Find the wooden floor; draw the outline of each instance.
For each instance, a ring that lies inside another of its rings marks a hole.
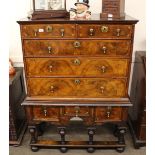
[[[21,145],[21,146],[16,147],[12,146],[8,147],[10,148],[10,154],[8,155],[62,155],[62,153],[57,149],[41,149],[36,153],[37,152],[32,152],[29,146],[30,138],[28,131],[25,134],[23,141]],[[78,140],[82,140],[84,141],[88,139],[87,130],[86,130],[83,128],[79,128],[75,126],[74,127],[69,129],[67,133],[66,140],[70,140],[73,139]],[[138,150],[134,149],[132,141],[131,136],[128,129],[126,136],[125,137],[127,146],[125,150],[122,154],[123,155],[143,155],[147,154],[144,152],[146,151],[145,147],[143,147],[139,149]],[[97,128],[97,133],[94,138],[96,141],[105,140],[115,140],[115,138],[116,137],[112,136],[112,131],[113,131],[111,126],[107,126],[105,127],[101,127]],[[51,128],[52,127],[47,127],[44,136],[40,138],[46,139],[47,137],[51,139],[58,140],[59,140],[60,137],[59,136],[57,133],[57,129],[55,127]],[[98,155],[104,155],[102,154],[111,155],[117,155],[121,154],[115,151],[116,150],[104,149],[98,149],[100,150],[96,150],[93,154]],[[91,153],[87,153],[86,149],[69,149],[67,153],[64,154],[69,155],[87,155]]]

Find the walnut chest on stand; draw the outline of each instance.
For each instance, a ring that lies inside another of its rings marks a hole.
[[[133,45],[134,29],[137,20],[127,16],[123,19],[112,19],[114,20],[100,19],[100,15],[96,16],[93,16],[91,20],[76,20],[62,19],[40,20],[28,20],[28,19],[17,21],[20,25],[25,70],[26,76],[27,92],[27,98],[23,104],[26,110],[30,135],[31,133],[31,142],[30,144],[32,151],[37,151],[40,147],[59,148],[62,152],[66,152],[68,148],[87,148],[88,152],[93,152],[97,148],[115,148],[119,152],[123,152],[125,148],[125,141],[124,136],[126,129],[124,122],[127,120],[128,108],[131,104],[128,94],[128,89]],[[65,136],[67,127],[72,119],[76,120],[76,118],[81,119],[83,123],[88,129],[88,141],[66,141]],[[114,135],[119,139],[116,141],[94,141],[93,137],[95,133],[95,127],[98,125],[102,125],[106,123],[111,123],[117,126],[115,130]],[[42,127],[40,127],[43,122],[46,123],[50,123],[58,127],[61,140],[59,141],[54,141],[47,139],[38,138],[40,135]]]

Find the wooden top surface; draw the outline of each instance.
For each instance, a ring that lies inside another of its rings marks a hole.
[[[92,19],[77,19],[61,18],[45,19],[33,20],[26,18],[22,19],[18,21],[17,22],[17,23],[22,24],[38,24],[45,23],[43,24],[50,23],[76,23],[74,24],[83,23],[111,23],[116,24],[114,23],[118,24],[119,23],[124,24],[122,23],[126,24],[127,23],[131,24],[135,24],[139,21],[138,20],[127,15],[125,17],[118,19],[104,18],[100,18],[100,14],[93,14],[91,18]]]

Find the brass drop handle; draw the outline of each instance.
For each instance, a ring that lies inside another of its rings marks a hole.
[[[76,83],[74,84],[80,84],[82,82],[78,79],[77,78],[74,82]]]
[[[111,108],[112,107],[108,106],[106,114],[107,114],[107,118],[110,118],[111,112]]]
[[[75,41],[73,44],[75,48],[79,48],[81,45],[79,41]]]
[[[102,48],[104,54],[106,54],[107,49],[104,45]]]
[[[48,46],[48,53],[51,54],[52,52],[52,47],[50,46]]]
[[[63,36],[64,38],[65,29],[63,28],[61,29],[60,30],[62,38]]]
[[[50,86],[50,89],[51,93],[54,93],[54,86]]]
[[[118,38],[120,35],[121,29],[117,28],[119,29],[116,29],[117,35]]]
[[[104,66],[101,67],[103,73],[105,73],[106,67]]]
[[[108,32],[109,28],[106,26],[101,26],[101,32],[104,33]]]
[[[102,95],[103,94],[105,89],[105,87],[101,86],[100,88],[101,90]]]
[[[80,65],[81,63],[79,59],[75,59],[73,63],[76,65]]]
[[[37,37],[38,30],[36,28],[34,31],[34,36]]]
[[[45,106],[43,109],[44,116],[46,117],[47,115],[47,110]]]
[[[46,32],[52,32],[53,29],[51,25],[50,27],[49,24],[46,28]]]
[[[51,64],[49,67],[49,72],[52,72],[53,66]]]
[[[76,118],[77,117],[78,117],[80,109],[80,107],[75,107]]]
[[[92,36],[94,35],[94,30],[95,29],[91,28],[89,30],[89,35]]]
[[[107,118],[109,118],[111,113],[110,111],[107,111]]]

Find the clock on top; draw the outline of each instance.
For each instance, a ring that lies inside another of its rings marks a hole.
[[[66,10],[66,0],[33,0],[33,10],[32,19],[41,19],[56,18],[63,18],[67,16],[68,16],[68,12]]]

